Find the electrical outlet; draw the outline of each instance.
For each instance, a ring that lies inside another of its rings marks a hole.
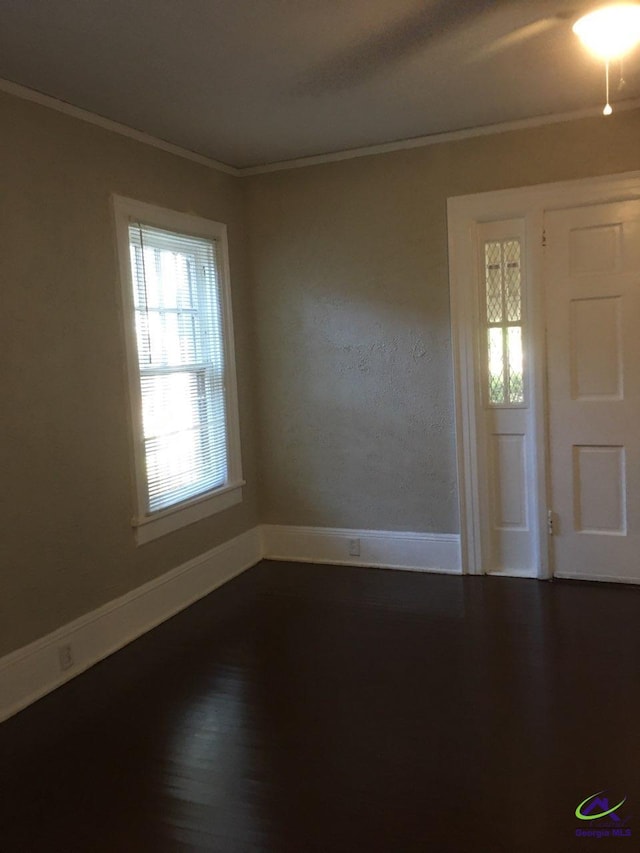
[[[360,538],[354,539],[349,539],[349,556],[360,556]]]
[[[73,666],[73,658],[72,649],[70,644],[65,644],[67,645],[60,646],[58,650],[59,654],[59,662],[61,671],[67,670]]]

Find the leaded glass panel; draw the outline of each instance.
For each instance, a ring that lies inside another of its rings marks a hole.
[[[521,318],[521,281],[520,258],[520,243],[514,239],[503,243],[503,259],[505,290],[506,313],[508,322],[519,322]]]
[[[484,246],[485,289],[487,336],[487,356],[488,404],[494,406],[522,405],[524,401],[523,332],[521,249],[520,241],[515,239],[486,241]]]
[[[507,329],[507,349],[509,385],[509,401],[515,404],[524,403],[523,349],[522,346],[522,330],[520,326],[514,326]]]
[[[485,269],[486,289],[487,321],[491,323],[502,322],[502,251],[500,242],[487,242],[485,245]]]
[[[505,392],[503,330],[498,327],[492,327],[488,329],[488,354],[489,396],[490,402],[494,405],[500,405],[505,403]]]

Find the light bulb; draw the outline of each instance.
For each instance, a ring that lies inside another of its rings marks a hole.
[[[640,6],[636,3],[623,3],[601,8],[582,17],[574,24],[573,30],[587,48],[602,59],[606,60],[619,59],[628,52],[640,42]]]
[[[608,116],[612,114],[613,110],[612,106],[608,103],[604,107],[603,111],[603,115]]]

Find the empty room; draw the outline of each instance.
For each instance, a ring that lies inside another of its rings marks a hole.
[[[297,0],[90,0],[0,2],[0,504],[0,852],[213,851],[220,853],[566,853],[599,847],[637,850],[640,828],[640,351],[640,3],[584,4],[577,0]]]

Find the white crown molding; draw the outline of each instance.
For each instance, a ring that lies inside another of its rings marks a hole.
[[[301,168],[405,150],[456,141],[555,124],[577,120],[602,116],[602,107],[593,107],[575,111],[494,124],[448,132],[439,133],[392,142],[306,157],[257,166],[240,168],[238,172],[241,177]],[[614,112],[625,112],[640,108],[640,98],[617,103],[614,108]]]
[[[24,647],[0,658],[0,721],[6,719],[142,635],[257,563],[261,558],[260,528],[256,527],[91,612]],[[59,653],[60,646],[71,646],[73,665],[61,672]]]
[[[234,167],[171,143],[102,116],[40,92],[5,79],[0,78],[0,90],[6,93],[24,100],[30,101],[134,140],[212,169],[237,177],[242,172]]]
[[[405,570],[461,574],[460,538],[459,534],[442,534],[333,528],[323,528],[271,525],[261,525],[263,555],[266,559]],[[350,540],[359,539],[361,553],[357,556],[350,556],[349,551]]]
[[[19,98],[33,102],[95,125],[215,170],[238,177],[245,177],[306,167],[411,149],[449,142],[601,116],[602,110],[598,107],[453,131],[433,134],[408,139],[249,167],[235,167],[215,160],[73,105],[25,86],[0,78],[0,90]],[[640,108],[640,99],[632,99],[615,104],[614,112],[625,112]]]

